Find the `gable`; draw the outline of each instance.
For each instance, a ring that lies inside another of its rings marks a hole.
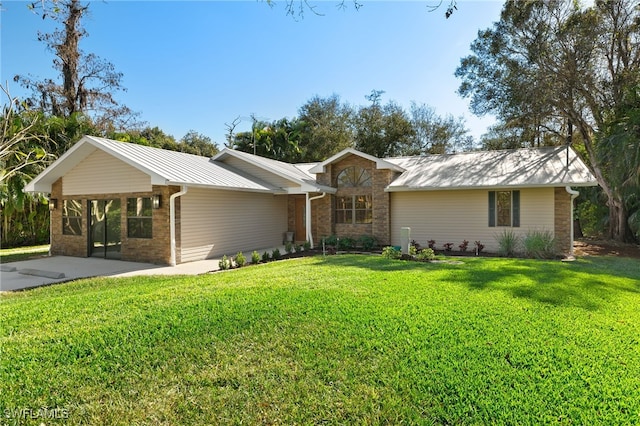
[[[255,165],[249,163],[233,156],[229,156],[223,160],[224,163],[240,171],[244,172],[273,186],[279,188],[283,188],[300,187],[300,184],[277,175]]]
[[[104,194],[131,192],[148,192],[152,190],[151,180],[150,176],[118,159],[101,150],[96,149],[62,177],[63,195]]]

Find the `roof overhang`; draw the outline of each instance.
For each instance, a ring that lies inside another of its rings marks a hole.
[[[339,161],[350,155],[355,155],[373,162],[375,163],[377,169],[386,169],[404,173],[405,169],[397,165],[387,161],[351,148],[347,148],[329,158],[324,161],[317,164],[308,171],[311,173],[326,173],[326,166]]]
[[[563,188],[567,186],[572,187],[589,187],[598,186],[597,182],[585,182],[581,183],[558,183],[543,185],[507,185],[485,186],[456,186],[428,187],[406,186],[388,186],[383,190],[386,192],[423,192],[446,191],[471,190],[510,190],[527,189],[550,188],[560,187]]]
[[[50,193],[53,184],[76,166],[83,160],[98,149],[102,150],[146,174],[150,176],[152,185],[165,185],[169,184],[164,177],[142,166],[138,163],[110,149],[106,146],[98,142],[90,136],[83,136],[80,140],[43,171],[33,179],[25,186],[24,191],[34,193]]]

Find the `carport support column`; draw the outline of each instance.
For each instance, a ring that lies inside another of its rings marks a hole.
[[[309,198],[309,194],[308,192],[305,194],[306,198],[306,205],[305,207],[306,211],[305,218],[306,236],[306,240],[308,241],[313,249],[314,245],[311,227],[311,201],[314,200],[323,198],[327,194],[324,192],[318,196]]]
[[[181,191],[173,194],[170,197],[170,258],[170,262],[171,266],[176,266],[176,239],[175,216],[175,199],[187,193],[187,185],[182,185]]]
[[[571,195],[571,199],[570,204],[571,204],[570,211],[570,251],[569,255],[572,256],[574,255],[574,247],[573,249],[574,241],[574,200],[579,194],[579,192],[574,190],[569,186],[565,187],[566,192]]]

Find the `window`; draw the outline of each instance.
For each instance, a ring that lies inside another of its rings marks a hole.
[[[127,198],[127,233],[129,238],[152,238],[152,201],[151,197],[140,197],[136,198]]]
[[[489,227],[520,227],[520,191],[489,191]]]
[[[352,166],[346,168],[339,173],[337,177],[337,188],[352,187],[371,187],[371,177],[368,171],[362,167],[356,166]]]
[[[82,200],[63,200],[62,217],[62,231],[63,235],[74,235],[78,236],[82,235]]]
[[[351,196],[340,196],[336,197],[336,215],[335,222],[337,223],[352,224],[365,224],[372,223],[372,197],[369,195],[353,195]]]

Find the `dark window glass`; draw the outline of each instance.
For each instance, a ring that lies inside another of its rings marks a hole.
[[[127,233],[129,238],[152,238],[152,201],[151,197],[140,197],[136,198],[127,198]]]
[[[74,235],[78,236],[82,235],[82,200],[63,200],[62,219],[62,233],[65,235]]]

